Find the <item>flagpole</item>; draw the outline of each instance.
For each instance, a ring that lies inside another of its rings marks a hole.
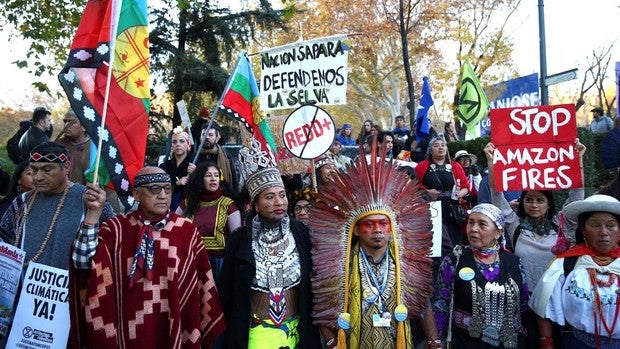
[[[239,54],[236,61],[235,66],[219,99],[217,103],[204,133],[201,137],[201,142],[197,148],[196,153],[192,162],[194,164],[195,164],[206,139],[206,135],[211,128],[214,121],[217,115],[219,110],[227,91],[229,90],[233,80],[235,74],[239,66],[240,59],[245,55],[245,51],[243,49]]]
[[[97,154],[95,160],[94,167],[93,184],[97,184],[99,172],[99,164],[101,160],[101,156],[103,137],[104,130],[107,114],[110,89],[113,67],[115,50],[116,30],[118,26],[119,15],[118,2],[113,0],[112,7],[112,22],[110,28],[110,55],[108,73],[106,79],[106,85],[103,104],[101,123],[98,129],[98,137]],[[101,63],[105,65],[105,62]]]

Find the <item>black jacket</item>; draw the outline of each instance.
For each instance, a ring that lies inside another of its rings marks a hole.
[[[32,125],[21,138],[19,142],[20,158],[21,161],[25,161],[29,159],[30,151],[36,146],[43,143],[50,141],[48,135],[42,130],[36,126]]]
[[[221,275],[221,285],[219,293],[227,324],[224,347],[232,349],[247,348],[251,318],[251,284],[255,276],[256,268],[254,256],[252,249],[251,227],[242,227],[231,233],[228,239]],[[291,219],[290,226],[300,258],[301,276],[298,305],[300,319],[298,328],[300,337],[299,349],[315,349],[321,347],[318,329],[312,324],[312,295],[310,282],[311,268],[311,245],[309,237],[309,228],[299,221]]]

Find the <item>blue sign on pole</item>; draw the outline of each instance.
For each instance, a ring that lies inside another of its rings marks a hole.
[[[492,85],[485,88],[485,92],[490,103],[490,109],[501,108],[509,108],[523,106],[533,106],[540,105],[539,80],[537,72],[530,75],[509,80]],[[479,122],[480,137],[489,136],[491,128],[489,117],[487,117]]]

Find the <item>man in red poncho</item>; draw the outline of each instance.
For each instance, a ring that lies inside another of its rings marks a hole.
[[[135,348],[142,347],[191,348],[210,347],[225,328],[224,320],[207,253],[192,222],[169,211],[172,189],[169,175],[157,167],[146,167],[139,171],[134,180],[133,194],[139,205],[137,210],[126,215],[119,215],[106,221],[100,227],[89,222],[96,222],[105,198],[105,192],[98,187],[89,184],[84,199],[89,209],[73,246],[70,286],[72,332],[71,336],[73,348]]]

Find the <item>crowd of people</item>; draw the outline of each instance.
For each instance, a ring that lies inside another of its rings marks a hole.
[[[600,193],[586,198],[582,187],[571,189],[562,208],[557,211],[551,190],[528,190],[515,194],[496,191],[494,166],[489,165],[485,176],[477,165],[478,157],[463,150],[450,154],[446,142],[457,137],[448,123],[444,134],[435,134],[419,142],[398,115],[390,132],[366,119],[356,138],[349,123],[342,126],[328,151],[312,162],[315,180],[278,171],[276,158],[254,139],[243,145],[237,158],[230,157],[222,146],[222,132],[204,110],[191,131],[177,127],[171,132],[169,153],[159,167],[145,165],[132,180],[133,208],[121,207],[112,190],[89,182],[90,138],[72,110],[65,113],[60,134],[52,143],[47,109],[36,108],[20,159],[0,204],[0,241],[24,250],[26,263],[35,262],[69,271],[70,346],[78,348],[130,347],[201,348],[441,348],[449,345],[454,348],[620,348],[620,331],[617,327],[620,303],[620,200]],[[441,235],[441,256],[430,259],[433,233]],[[432,200],[441,206],[440,227],[432,226]],[[488,164],[492,164],[495,145],[489,142],[483,150]],[[352,157],[342,154],[342,146],[358,145],[359,153]],[[575,152],[582,160],[587,148],[575,139]]]

